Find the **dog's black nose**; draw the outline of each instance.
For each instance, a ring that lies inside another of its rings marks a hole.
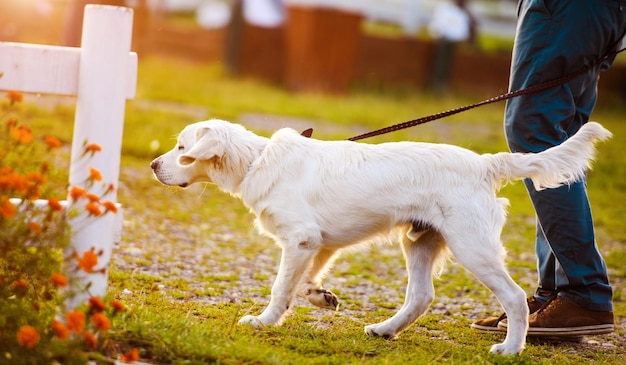
[[[150,165],[150,167],[154,170],[158,167],[159,163],[157,160],[153,160]]]

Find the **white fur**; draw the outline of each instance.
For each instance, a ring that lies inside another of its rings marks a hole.
[[[524,347],[528,320],[528,311],[524,292],[509,276],[503,262],[505,252],[499,237],[506,218],[506,199],[497,198],[496,193],[503,182],[529,177],[538,189],[555,187],[581,179],[594,155],[594,141],[608,138],[612,135],[598,123],[589,122],[573,137],[559,146],[538,154],[503,153],[481,155],[452,145],[408,142],[369,144],[346,141],[323,141],[303,137],[291,129],[280,129],[269,139],[255,134],[238,125],[219,120],[211,120],[190,125],[181,132],[176,148],[154,160],[151,165],[158,180],[167,185],[187,186],[196,182],[214,182],[221,189],[241,199],[256,215],[258,230],[274,239],[282,249],[281,261],[269,304],[259,316],[246,316],[239,322],[255,325],[280,324],[297,294],[324,308],[337,309],[337,297],[320,286],[326,270],[342,248],[402,230],[401,243],[409,275],[405,302],[397,314],[385,321],[365,328],[368,334],[393,337],[410,325],[427,310],[434,297],[432,276],[446,249],[496,295],[507,313],[509,326],[504,342],[493,346],[491,352],[507,354],[520,353]]]

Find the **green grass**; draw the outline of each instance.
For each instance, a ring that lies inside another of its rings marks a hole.
[[[370,130],[477,101],[468,96],[451,96],[443,99],[411,90],[354,90],[348,95],[295,94],[253,80],[227,78],[218,66],[149,58],[140,60],[138,97],[127,106],[119,199],[125,206],[125,227],[119,250],[113,253],[109,293],[126,303],[130,311],[116,319],[112,329],[105,337],[105,347],[113,353],[133,347],[140,347],[142,359],[165,364],[450,364],[582,364],[586,363],[621,364],[626,354],[623,341],[617,348],[531,342],[522,355],[508,358],[488,354],[489,346],[502,340],[501,336],[479,334],[469,328],[470,321],[463,311],[473,300],[490,304],[495,312],[500,311],[491,294],[466,271],[453,263],[435,283],[437,295],[468,302],[458,310],[446,314],[429,312],[394,341],[364,336],[363,325],[384,320],[393,314],[403,297],[405,276],[399,248],[374,247],[344,255],[329,276],[346,280],[331,289],[341,298],[342,312],[324,312],[305,306],[298,307],[282,326],[257,329],[235,324],[246,313],[259,313],[266,304],[274,273],[254,271],[254,261],[261,255],[270,255],[278,265],[279,249],[269,240],[258,235],[252,226],[253,217],[238,201],[210,186],[182,191],[161,186],[153,179],[148,165],[152,158],[174,147],[175,134],[187,124],[204,118],[218,117],[236,121],[252,112],[270,119],[279,115],[308,120],[316,129],[313,136],[323,139],[345,139],[363,129]],[[600,146],[599,158],[589,178],[589,189],[597,226],[598,243],[605,256],[615,288],[615,303],[620,339],[624,338],[626,258],[626,210],[624,203],[626,179],[626,158],[622,149],[626,142],[625,107],[601,104],[592,116],[614,132],[614,139]],[[456,144],[480,152],[506,151],[502,128],[503,103],[484,107],[428,124],[366,141],[416,140]],[[502,236],[509,253],[509,265],[514,278],[527,277],[526,271],[534,269],[533,245],[534,213],[521,182],[506,186],[500,194],[511,201],[509,221]],[[61,106],[52,110],[25,105],[24,109],[35,129],[59,136],[66,144],[71,140],[72,106]],[[231,292],[248,276],[259,285],[241,289],[243,296],[222,301],[218,298]],[[356,298],[346,294],[348,288],[367,285],[368,297]],[[399,298],[387,298],[375,292],[382,287],[397,289]],[[528,293],[534,289],[534,282],[519,282]],[[138,249],[139,254],[128,254],[130,246]],[[260,134],[270,135],[270,131],[259,129]],[[192,257],[183,259],[191,251]]]

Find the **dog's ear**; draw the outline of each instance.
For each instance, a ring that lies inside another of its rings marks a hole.
[[[222,156],[224,152],[224,138],[219,138],[221,137],[214,132],[217,132],[208,127],[198,128],[196,132],[196,141],[189,151],[178,157],[178,163],[183,166],[189,165],[193,163],[197,160],[208,160],[216,156]]]

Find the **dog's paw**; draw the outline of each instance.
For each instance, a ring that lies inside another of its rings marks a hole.
[[[385,328],[385,326],[380,324],[373,324],[375,325],[371,325],[365,326],[365,334],[370,335],[382,337],[386,339],[394,339],[397,337],[397,333],[396,333]]]
[[[494,354],[505,355],[509,355],[520,354],[523,349],[523,345],[522,347],[516,346],[518,347],[510,346],[509,344],[503,343],[499,343],[501,344],[496,344],[491,347],[490,352]]]
[[[240,319],[238,323],[244,325],[250,325],[254,327],[262,327],[265,325],[258,317],[250,315],[246,315]]]
[[[312,304],[318,307],[326,309],[334,310],[338,310],[339,305],[338,298],[335,294],[327,290],[319,288],[321,289],[310,289],[305,293],[304,297]]]

